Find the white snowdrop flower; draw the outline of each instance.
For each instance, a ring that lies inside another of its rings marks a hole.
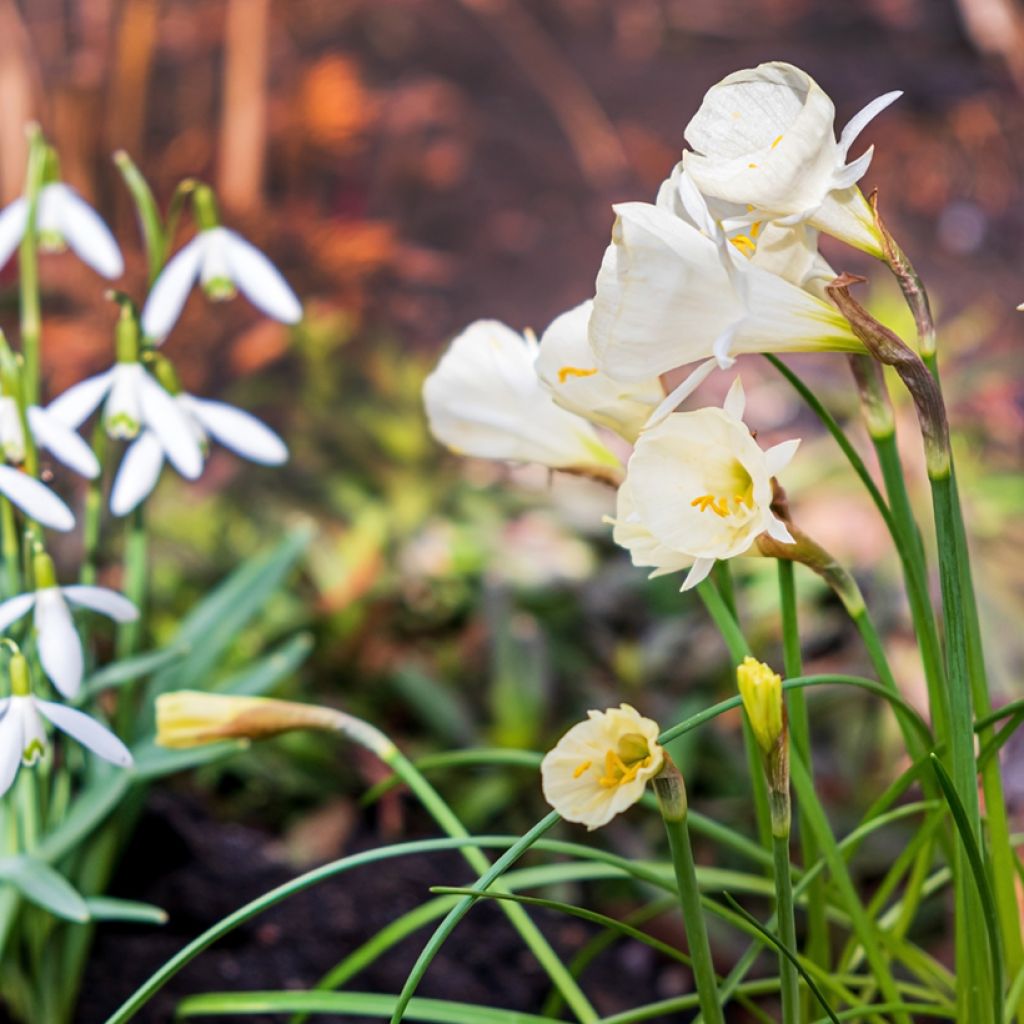
[[[655,721],[641,716],[631,705],[622,704],[617,708],[610,708],[603,712],[590,710],[587,720],[572,727],[545,756],[541,765],[544,798],[566,820],[583,824],[591,831],[605,824],[641,799],[648,781],[660,772],[664,763],[664,750],[657,742],[660,729]]]
[[[604,446],[590,422],[558,405],[537,373],[538,344],[532,334],[521,335],[496,320],[481,320],[474,322],[455,338],[424,385],[423,397],[430,428],[436,439],[458,454],[490,459],[541,464],[552,468],[576,471],[606,479],[617,478],[621,469],[618,459]]]
[[[122,254],[108,227],[92,207],[71,187],[58,181],[43,186],[39,193],[36,211],[36,227],[41,247],[48,251],[60,251],[67,245],[82,260],[103,276],[114,280],[125,272]],[[26,229],[28,217],[28,202],[21,196],[0,212],[0,266],[5,265],[19,246]]]
[[[648,203],[617,204],[611,241],[598,274],[589,334],[599,369],[621,380],[640,381],[683,365],[715,357],[723,367],[731,365],[735,356],[747,353],[807,351],[864,352],[864,348],[841,313],[834,306],[806,290],[750,262],[720,238],[713,237],[672,213]]]
[[[145,337],[161,342],[171,330],[179,317],[194,283],[199,280],[211,299],[227,299],[234,296],[236,287],[258,308],[272,318],[291,325],[302,318],[302,307],[296,295],[280,273],[262,252],[235,232],[223,227],[217,226],[202,230],[169,261],[155,282],[142,310],[141,325]]]
[[[788,63],[774,62],[735,72],[711,88],[684,134],[693,151],[683,152],[684,166],[704,194],[739,204],[748,204],[771,215],[770,219],[788,217],[805,222],[877,257],[882,257],[882,242],[869,206],[856,184],[868,169],[874,148],[848,163],[849,150],[868,123],[903,93],[889,92],[872,101],[853,117],[836,141],[833,102],[808,74]]]
[[[67,427],[77,429],[103,403],[103,423],[110,437],[132,441],[145,428],[157,437],[168,459],[181,474],[189,479],[196,479],[203,469],[203,455],[192,424],[172,395],[137,361],[118,361],[112,369],[74,385],[47,406],[46,411],[53,419]]]
[[[84,661],[81,642],[76,629],[69,604],[101,613],[120,623],[134,621],[139,615],[134,604],[118,592],[102,587],[82,585],[58,586],[52,560],[43,552],[33,558],[37,589],[8,599],[0,604],[0,635],[33,608],[40,662],[47,676],[65,697],[74,698],[81,687]]]
[[[652,540],[640,548],[642,557],[657,558],[668,571],[667,552],[694,559],[682,589],[692,588],[709,574],[716,561],[744,554],[764,531],[782,543],[794,543],[787,528],[771,509],[773,496],[771,479],[789,463],[800,441],[790,440],[763,451],[742,419],[745,402],[741,383],[737,377],[722,408],[712,407],[689,412],[673,413],[641,434],[627,467],[629,490],[626,512],[627,524],[645,530]]]
[[[593,304],[589,300],[557,317],[541,336],[539,354],[536,360],[536,372],[547,386],[559,405],[599,425],[609,428],[632,443],[651,412],[664,399],[664,389],[656,376],[639,382],[624,382],[616,380],[598,369],[588,335],[588,326]]]
[[[109,730],[87,714],[59,703],[41,700],[30,694],[27,663],[22,655],[16,653],[11,660],[12,696],[0,701],[0,796],[7,792],[14,780],[20,765],[32,766],[47,752],[48,742],[44,722],[46,720],[103,759],[120,767],[130,767],[133,763],[132,755],[124,743]]]
[[[43,526],[63,532],[73,529],[75,522],[74,515],[65,503],[46,485],[19,469],[0,464],[0,492],[29,517]]]
[[[46,410],[38,406],[30,406],[27,411],[28,424],[37,448],[48,450],[57,460],[87,478],[95,478],[100,472],[99,462],[89,445],[72,429],[62,423]],[[24,429],[16,400],[8,395],[0,395],[0,448],[6,460],[17,465],[24,461],[26,452]]]
[[[202,399],[186,393],[179,393],[174,398],[195,439],[204,453],[208,450],[210,439],[215,440],[248,460],[266,465],[281,465],[289,459],[287,447],[278,435],[254,416],[226,403]],[[113,485],[110,498],[111,511],[118,516],[126,515],[151,493],[157,482],[164,463],[166,454],[160,439],[153,430],[144,430],[126,451]]]

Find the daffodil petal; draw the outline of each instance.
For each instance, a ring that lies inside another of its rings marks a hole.
[[[288,449],[277,434],[251,414],[223,402],[201,399],[190,396],[187,404],[188,408],[212,437],[238,454],[252,461],[268,465],[280,465],[288,460]]]
[[[65,598],[73,603],[101,613],[121,624],[137,620],[139,613],[135,604],[118,592],[109,588],[86,585],[69,585],[60,588]]]
[[[773,514],[768,519],[766,533],[775,540],[785,544],[794,544],[795,540],[784,522]]]
[[[769,476],[775,476],[787,466],[794,456],[800,444],[800,439],[792,439],[773,446],[765,451],[766,467]]]
[[[28,422],[34,437],[39,445],[47,450],[60,462],[87,478],[92,479],[99,475],[100,465],[92,449],[73,428],[69,427],[49,411],[36,406],[30,406],[27,411]]]
[[[290,324],[297,323],[302,317],[301,303],[287,282],[270,260],[258,249],[235,232],[224,229],[224,238],[229,266],[233,281],[253,305],[276,320]]]
[[[171,258],[153,285],[144,305],[141,317],[142,330],[145,336],[158,342],[162,342],[179,318],[190,291],[198,276],[208,238],[206,232],[201,232]]]
[[[0,491],[10,500],[31,518],[50,528],[64,532],[71,530],[75,524],[74,516],[66,504],[48,487],[25,473],[7,466],[0,466]]]
[[[885,93],[871,101],[852,117],[843,129],[839,141],[840,152],[845,156],[863,130],[871,121],[890,105],[903,95],[902,91],[898,90]]]
[[[159,478],[164,463],[164,452],[159,440],[151,431],[144,431],[126,450],[113,485],[110,498],[110,508],[114,515],[123,516],[130,512],[151,493]]]
[[[856,184],[866,173],[872,161],[875,146],[870,146],[860,157],[836,171],[833,178],[833,189],[841,190]]]
[[[66,426],[77,429],[98,407],[113,385],[116,366],[105,372],[87,379],[72,386],[46,406],[46,412]]]
[[[132,755],[123,742],[104,726],[85,713],[62,704],[37,699],[34,703],[38,710],[58,728],[103,759],[121,767],[127,767],[133,764]]]
[[[695,587],[708,577],[714,566],[716,559],[710,558],[696,558],[681,587],[681,591],[687,591]]]
[[[746,404],[746,398],[741,379],[738,375],[732,383],[723,403],[723,409],[730,416],[738,420],[742,420]]]
[[[54,587],[37,592],[34,620],[37,633],[40,662],[47,676],[65,697],[73,698],[80,689],[84,665],[82,646],[68,605],[58,588]]]
[[[78,257],[106,278],[113,279],[120,277],[124,271],[123,257],[114,237],[98,213],[71,188],[61,183],[54,183],[45,188],[52,195],[59,194],[58,227],[65,240]]]
[[[198,440],[185,414],[169,393],[147,373],[140,377],[140,393],[143,419],[158,439],[168,459],[181,475],[189,479],[195,479],[202,474],[203,456]]]

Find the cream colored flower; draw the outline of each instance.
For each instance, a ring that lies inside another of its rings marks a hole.
[[[586,825],[591,831],[603,825],[642,798],[647,781],[657,775],[664,763],[664,752],[657,742],[659,727],[653,720],[643,717],[630,705],[622,704],[617,708],[588,712],[588,719],[572,727],[545,757],[541,763],[542,782],[545,799],[566,820]]]
[[[652,569],[647,578],[653,578],[690,568],[694,560],[693,556],[675,551],[660,543],[643,523],[637,514],[630,481],[628,475],[618,489],[616,516],[605,520],[613,526],[613,541],[629,552],[633,565]]]
[[[604,445],[589,422],[559,406],[536,372],[538,345],[533,335],[520,335],[498,321],[476,321],[455,338],[424,386],[423,395],[430,428],[436,438],[458,454],[519,462],[534,462],[558,469],[572,470],[606,478],[617,478],[621,468],[619,461]]]
[[[794,542],[785,525],[771,510],[772,490],[771,480],[790,460],[800,442],[790,440],[763,451],[742,419],[745,401],[738,377],[721,409],[715,407],[671,414],[641,434],[627,468],[626,484],[633,507],[631,522],[647,531],[652,539],[643,550],[649,557],[652,551],[663,561],[669,553],[694,559],[682,589],[686,590],[703,581],[717,561],[745,553],[763,531],[784,543]]]
[[[847,124],[837,142],[834,132],[834,107],[831,100],[808,74],[790,64],[775,61],[733,73],[711,88],[684,134],[694,152],[684,152],[684,165],[704,194],[768,212],[772,218],[793,217],[878,257],[882,256],[881,239],[868,205],[856,184],[869,168],[873,148],[848,164],[849,150],[867,123],[902,94],[890,91],[869,103]]]
[[[643,203],[617,204],[611,241],[598,274],[589,334],[599,369],[616,378],[636,381],[714,356],[725,367],[739,354],[765,352],[820,351],[864,352],[864,348],[839,310],[810,292],[750,262],[720,237],[710,237],[713,225],[700,229],[666,209]]]
[[[771,754],[784,729],[784,718],[782,680],[768,665],[748,656],[737,668],[738,686],[745,710],[758,743],[765,754]]]
[[[653,410],[665,397],[659,378],[655,376],[633,383],[616,380],[598,369],[588,335],[588,325],[593,305],[593,301],[587,301],[557,317],[541,336],[539,353],[535,369],[560,406],[614,431],[630,442],[634,440]]]

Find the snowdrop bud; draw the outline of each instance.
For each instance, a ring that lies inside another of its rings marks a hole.
[[[115,341],[116,359],[118,363],[134,363],[138,361],[140,343],[137,317],[130,301],[121,303],[119,317],[115,329]]]
[[[35,587],[38,590],[57,587],[57,577],[53,559],[44,551],[37,551],[33,558],[33,568]]]
[[[9,676],[12,695],[16,697],[30,696],[31,690],[29,668],[27,660],[19,651],[11,656],[9,664]]]
[[[179,395],[183,391],[177,372],[170,360],[156,352],[147,354],[146,363],[162,387],[171,395]]]

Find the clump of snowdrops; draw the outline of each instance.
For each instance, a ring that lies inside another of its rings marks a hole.
[[[442,797],[382,733],[337,711],[271,701],[180,693],[159,698],[159,738],[183,749],[299,728],[336,730],[373,751],[406,782],[448,837],[387,847],[335,861],[258,900],[196,939],[134,995],[111,1021],[125,1021],[184,963],[237,924],[297,890],[363,865],[418,852],[458,848],[479,877],[471,888],[437,888],[438,897],[395,923],[345,960],[312,992],[198,994],[181,1004],[180,1013],[313,1012],[402,1020],[517,1022],[561,1019],[414,996],[436,952],[477,901],[495,899],[546,972],[567,1013],[583,1024],[600,1020],[577,975],[531,922],[528,906],[552,908],[647,944],[690,967],[694,991],[663,1001],[638,991],[636,1008],[605,1019],[619,1024],[677,1012],[714,1024],[739,1011],[744,1019],[909,1021],[934,1018],[995,1024],[1024,1017],[1024,957],[1016,877],[1021,868],[1010,835],[997,753],[1024,718],[1019,702],[992,710],[937,359],[937,338],[924,286],[883,220],[879,204],[860,190],[873,151],[851,152],[868,123],[901,95],[890,92],[869,104],[836,136],[832,100],[806,73],[786,63],[771,63],[732,74],[710,89],[684,133],[688,147],[652,202],[620,203],[592,297],[560,316],[537,338],[494,321],[474,322],[453,340],[423,390],[433,435],[460,455],[543,466],[596,479],[617,490],[611,535],[652,576],[681,573],[683,590],[695,589],[721,633],[735,670],[737,694],[680,722],[658,724],[643,714],[643,693],[574,724],[539,763],[543,792],[554,810],[521,837],[470,837]],[[860,589],[850,573],[802,528],[779,484],[800,440],[763,447],[746,415],[742,373],[758,355],[768,358],[831,432],[889,528],[905,584],[929,700],[925,715],[906,703]],[[807,692],[820,687],[856,687],[892,710],[908,755],[854,830],[837,835],[816,788]],[[685,781],[665,744],[742,705],[753,838],[690,812]],[[678,950],[633,924],[552,899],[522,895],[529,874],[513,867],[528,850],[557,853],[542,883],[556,885],[586,877],[596,860],[613,876],[665,891],[679,900],[687,948]],[[794,576],[809,570],[830,586],[862,638],[876,676],[804,675]],[[833,416],[778,354],[824,352],[848,367],[885,484],[881,490]],[[934,607],[924,544],[908,498],[885,367],[907,388],[916,410],[933,502],[942,609]],[[874,257],[901,287],[917,328],[915,339],[900,338],[863,308],[853,294],[861,280],[835,270],[817,251],[822,231]],[[747,641],[728,570],[735,557],[776,561],[783,664],[767,665]],[[661,860],[636,862],[572,838],[555,842],[545,836],[560,820],[596,830],[619,814],[659,810],[667,837]],[[360,966],[429,921],[438,921],[398,994],[378,995],[342,989]],[[918,828],[870,897],[857,889],[847,861],[870,835],[910,816]],[[910,937],[924,901],[951,887],[955,963],[944,963]],[[695,866],[690,833],[696,829],[751,861],[750,873],[723,877]],[[707,919],[749,936],[749,951],[731,963],[715,962]],[[734,375],[722,406],[700,407],[694,399],[700,382],[720,372]],[[766,874],[775,904],[769,919],[757,917],[737,899],[762,892]],[[773,976],[749,974],[765,949],[778,960]],[[666,392],[665,374],[683,369],[681,384]]]

